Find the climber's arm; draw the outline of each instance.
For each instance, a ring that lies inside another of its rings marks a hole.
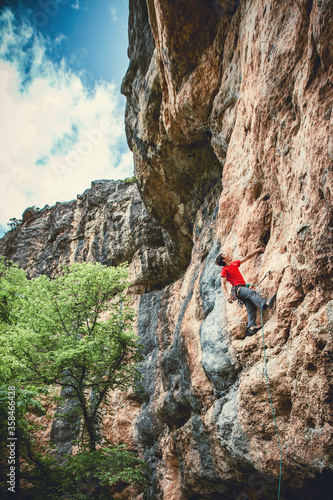
[[[249,254],[242,259],[240,260],[240,264],[241,264],[250,259],[256,255],[265,251],[265,249],[266,248],[262,247]]]
[[[227,300],[229,303],[233,302],[233,298],[232,297],[229,293],[226,286],[227,281],[227,277],[222,276],[221,279],[221,283],[223,292],[227,299]]]

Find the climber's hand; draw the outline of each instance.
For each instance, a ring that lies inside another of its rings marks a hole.
[[[234,299],[234,297],[230,296],[229,297],[227,300],[228,303],[233,303]]]

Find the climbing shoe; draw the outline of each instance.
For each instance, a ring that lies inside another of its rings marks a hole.
[[[261,326],[254,326],[246,328],[245,334],[245,338],[247,336],[251,336],[253,335],[261,329]]]
[[[276,299],[276,294],[275,294],[266,302],[266,306],[270,309],[272,309],[275,303]]]

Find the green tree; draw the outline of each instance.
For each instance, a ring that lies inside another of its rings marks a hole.
[[[9,232],[10,231],[17,229],[22,223],[22,219],[12,218],[10,218],[9,222],[6,224],[11,227],[10,228]]]
[[[46,388],[34,388],[27,385],[16,392],[16,385],[18,388],[20,380],[17,376],[17,367],[6,351],[8,338],[1,344],[0,353],[0,497],[5,499],[8,492],[7,476],[8,472],[8,450],[9,424],[13,423],[8,421],[9,411],[9,403],[15,402],[15,435],[17,439],[15,452],[16,464],[16,492],[19,492],[20,472],[20,459],[23,441],[32,428],[24,417],[31,408],[41,408],[40,397],[47,392]],[[18,320],[21,313],[21,307],[29,282],[24,271],[11,262],[0,257],[0,342],[4,340]],[[14,398],[13,391],[8,389],[14,385]]]
[[[83,419],[83,434],[87,439],[90,451],[96,449],[96,424],[99,410],[103,401],[107,405],[109,392],[116,389],[126,390],[140,379],[137,364],[142,358],[139,345],[132,329],[133,312],[124,293],[127,285],[128,272],[124,265],[117,268],[103,266],[99,264],[75,264],[69,269],[65,268],[63,274],[51,280],[44,275],[29,281],[20,300],[20,311],[15,320],[3,334],[2,340],[8,363],[12,365],[22,382],[37,387],[68,387],[72,389]]]
[[[38,483],[31,481],[32,485],[25,490],[26,498],[37,500],[46,498],[51,499],[55,498],[80,499],[92,498],[112,500],[112,493],[116,490],[118,485],[135,484],[141,491],[147,484],[147,477],[149,470],[146,463],[138,458],[134,453],[125,449],[124,445],[99,448],[92,452],[84,451],[68,458],[66,466],[56,463],[54,459],[48,459],[49,463],[40,457],[36,457],[36,461],[43,462],[44,474],[38,474],[38,468],[32,468],[29,472],[31,477],[38,475]],[[25,477],[29,481],[29,476]]]
[[[116,451],[104,453],[97,450],[99,413],[102,404],[108,406],[110,392],[116,389],[125,391],[140,384],[139,363],[143,358],[141,348],[133,331],[134,314],[126,294],[128,271],[125,265],[115,268],[90,263],[78,264],[63,269],[62,275],[53,279],[43,276],[28,281],[24,272],[13,265],[0,260],[0,301],[2,305],[0,321],[0,339],[1,345],[0,360],[1,412],[6,413],[6,387],[14,384],[17,388],[17,400],[20,407],[20,422],[32,406],[42,408],[46,397],[53,398],[55,386],[69,388],[82,418],[81,442],[88,450],[68,463],[68,467],[52,465],[48,467],[43,458],[33,451],[28,425],[19,425],[27,458],[42,471],[44,480],[48,481],[51,476],[53,485],[67,477],[69,468],[82,467],[81,461],[90,464],[89,453],[100,453],[102,458],[97,470],[99,485],[102,479],[112,485],[120,470],[104,471],[103,466],[113,460]],[[145,481],[142,463],[129,452],[122,455],[127,463],[128,478],[138,483]],[[63,471],[54,478],[59,468]]]
[[[22,293],[28,285],[28,281],[25,272],[12,262],[7,261],[2,256],[0,259],[0,333],[4,331],[4,327],[14,321],[18,316],[20,309],[21,298]]]

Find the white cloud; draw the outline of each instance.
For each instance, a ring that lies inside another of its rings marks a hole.
[[[71,4],[71,7],[76,10],[88,10],[87,7],[83,7],[80,5],[80,1],[79,0],[75,0],[75,3]]]
[[[117,22],[118,22],[117,12],[116,8],[111,5],[110,8],[110,12],[112,21]]]
[[[26,207],[37,204],[40,208],[47,204],[51,205],[58,201],[64,201],[72,199],[89,187],[92,180],[105,178],[116,179],[131,176],[133,172],[132,154],[128,151],[124,131],[124,110],[119,101],[119,96],[114,85],[107,83],[98,83],[92,92],[86,88],[81,77],[69,71],[64,61],[59,65],[55,65],[46,55],[46,42],[33,32],[30,26],[26,26],[23,33],[13,29],[14,20],[6,10],[7,28],[0,42],[0,105],[1,109],[0,130],[0,224],[5,225],[11,217],[19,218]],[[25,69],[25,56],[18,47],[23,37],[31,45],[29,56],[29,74]],[[13,54],[18,54],[10,60],[5,60],[8,53]]]

